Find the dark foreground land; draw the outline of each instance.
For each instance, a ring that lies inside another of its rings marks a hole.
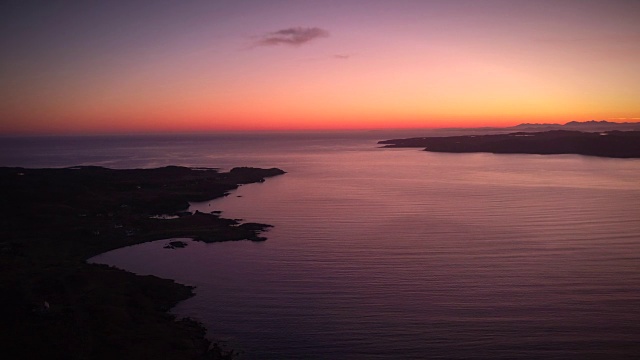
[[[482,152],[505,154],[515,153],[528,154],[574,154],[618,158],[640,158],[640,131],[611,131],[600,133],[560,130],[540,132],[518,132],[506,134],[478,135],[439,137],[428,137],[386,140],[378,142],[388,148],[415,147],[424,148],[425,151],[459,153]]]
[[[87,259],[109,250],[153,240],[175,237],[189,237],[208,242],[246,239],[256,241],[264,240],[259,234],[269,225],[250,223],[244,224],[212,214],[198,213],[194,214],[182,213],[191,201],[204,201],[225,195],[242,184],[260,182],[265,178],[285,173],[278,169],[236,168],[225,174],[212,169],[192,169],[180,167],[168,167],[156,169],[114,170],[97,167],[79,167],[63,169],[0,168],[0,323],[0,353],[7,359],[226,359],[235,357],[232,352],[222,350],[205,338],[205,329],[192,320],[178,320],[166,312],[180,301],[193,296],[193,288],[151,276],[140,276],[103,265],[87,264]],[[151,217],[159,214],[181,214],[178,218],[162,219]]]

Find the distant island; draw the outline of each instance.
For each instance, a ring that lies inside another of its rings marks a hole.
[[[617,130],[620,131],[640,131],[640,122],[623,122],[621,123],[602,120],[600,121],[592,120],[583,122],[575,121],[571,121],[564,124],[541,124],[523,123],[510,128],[512,129],[522,131],[536,131],[559,130],[563,130],[586,131],[590,132],[611,131]]]
[[[92,166],[53,169],[0,168],[0,283],[2,287],[0,302],[2,329],[10,332],[0,338],[0,349],[11,358],[34,359],[233,359],[235,353],[210,342],[205,336],[206,330],[198,323],[188,319],[178,320],[166,312],[180,301],[193,296],[193,289],[170,280],[149,276],[140,276],[104,265],[88,264],[86,260],[107,251],[148,241],[180,237],[187,237],[206,242],[240,240],[265,241],[260,234],[268,225],[221,218],[218,213],[186,212],[190,202],[208,200],[226,195],[241,184],[262,182],[265,178],[285,173],[279,169],[235,168],[228,172],[220,172],[215,169],[195,169],[173,166],[154,169],[116,170]],[[186,243],[167,240],[166,251],[177,251]]]
[[[492,127],[470,128],[449,128],[437,129],[436,131],[440,130],[449,132],[456,131],[454,132],[478,131],[496,133],[500,133],[522,131],[531,132],[533,131],[538,132],[556,130],[565,130],[590,132],[619,131],[640,131],[640,122],[612,122],[604,120],[597,121],[593,120],[583,122],[575,121],[571,121],[564,124],[552,124],[524,123],[509,127]]]
[[[523,131],[504,134],[472,135],[436,137],[424,137],[386,140],[378,142],[386,148],[400,148],[413,147],[422,148],[426,151],[437,152],[462,153],[483,152],[501,154],[540,154],[544,155],[557,154],[575,154],[593,156],[617,158],[640,158],[640,131],[618,131],[592,132],[561,130],[551,130],[539,132],[527,132]]]

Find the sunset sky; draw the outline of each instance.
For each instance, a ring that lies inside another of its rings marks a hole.
[[[24,1],[5,1],[0,7],[0,134],[126,133],[131,132],[409,128],[468,126],[504,126],[527,122],[565,122],[576,120],[640,121],[640,1],[540,0],[459,0],[439,1],[419,0],[231,1]]]

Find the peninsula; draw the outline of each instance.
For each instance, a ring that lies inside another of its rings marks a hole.
[[[216,213],[185,212],[191,202],[208,200],[225,195],[242,184],[260,182],[267,178],[285,173],[278,169],[235,168],[228,172],[220,172],[215,169],[195,169],[171,166],[156,169],[115,170],[99,167],[81,167],[50,169],[0,168],[0,282],[2,286],[0,301],[2,332],[0,347],[2,353],[12,358],[94,359],[230,359],[234,357],[233,351],[225,350],[205,338],[205,328],[190,319],[177,320],[166,312],[180,301],[192,296],[193,289],[170,280],[149,276],[140,276],[104,265],[88,264],[86,260],[105,251],[149,241],[177,237],[188,237],[207,242],[237,240],[263,241],[260,234],[268,225],[242,222],[222,218]]]
[[[538,132],[514,132],[506,134],[473,135],[436,137],[424,137],[386,140],[378,142],[386,148],[402,148],[413,147],[422,148],[426,151],[437,152],[462,153],[483,152],[502,154],[575,154],[593,156],[619,158],[640,158],[640,131],[620,131],[590,132],[559,130]]]

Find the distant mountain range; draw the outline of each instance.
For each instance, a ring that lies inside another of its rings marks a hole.
[[[586,131],[590,132],[609,131],[617,130],[622,131],[636,131],[640,130],[640,122],[629,122],[619,123],[602,120],[600,121],[592,120],[583,122],[573,121],[563,124],[532,124],[528,123],[520,124],[506,129],[521,131],[537,131],[560,130],[565,130]]]
[[[523,132],[535,132],[557,130],[567,130],[588,132],[617,131],[640,131],[640,122],[629,122],[619,123],[602,120],[600,121],[592,120],[583,122],[573,121],[563,124],[541,124],[525,123],[510,127],[504,127],[460,128],[454,128],[440,129],[438,130],[461,132],[466,132],[470,131],[474,132],[500,133],[518,131]]]

